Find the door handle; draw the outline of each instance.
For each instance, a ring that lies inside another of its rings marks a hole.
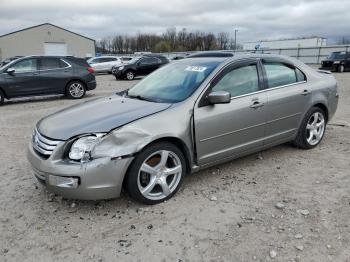
[[[265,106],[263,105],[265,104],[258,101],[256,101],[249,107],[255,109]]]
[[[40,74],[38,73],[33,73],[34,76],[35,74],[35,76]]]
[[[311,91],[307,90],[304,90],[302,93],[303,96],[307,96],[307,95],[311,94]]]

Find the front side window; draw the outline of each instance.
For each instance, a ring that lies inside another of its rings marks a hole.
[[[13,68],[14,68],[16,73],[27,72],[37,71],[37,59],[33,58],[34,59],[27,59],[20,61],[12,66],[10,67]]]
[[[156,64],[160,62],[160,60],[156,58],[151,58],[152,57],[148,58],[142,58],[140,62],[141,65],[147,65]]]
[[[259,91],[259,81],[258,76],[257,69],[256,65],[246,65],[248,66],[243,66],[232,70],[224,75],[220,81],[212,88],[212,91],[226,91],[230,93],[232,97],[243,95]]]
[[[41,59],[40,70],[46,70],[62,68],[63,67],[63,63],[61,63],[60,59],[56,58],[43,58]]]

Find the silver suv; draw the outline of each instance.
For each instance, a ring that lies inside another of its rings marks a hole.
[[[318,145],[324,136],[327,122],[335,113],[338,102],[337,84],[332,74],[315,70],[295,59],[274,55],[245,54],[227,58],[191,58],[178,61],[161,68],[142,80],[129,90],[107,97],[97,99],[74,106],[50,115],[38,122],[29,147],[28,158],[34,170],[35,175],[49,190],[67,198],[82,199],[102,199],[119,197],[123,185],[134,199],[147,204],[155,204],[172,197],[181,185],[184,175],[292,140],[296,146],[305,149],[310,149]]]

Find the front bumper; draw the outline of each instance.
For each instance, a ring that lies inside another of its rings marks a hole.
[[[124,76],[123,71],[124,70],[113,69],[112,74],[118,78],[123,78],[123,74]]]
[[[52,155],[47,159],[41,158],[34,150],[31,143],[29,143],[27,157],[34,171],[35,176],[49,191],[69,199],[94,200],[116,198],[120,196],[124,177],[131,162],[134,157],[113,159],[109,157],[99,158],[86,163],[79,163],[67,160],[63,160],[58,157],[63,151],[64,142],[62,142],[57,147]]]

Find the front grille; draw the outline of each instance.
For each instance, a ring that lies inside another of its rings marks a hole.
[[[49,158],[60,141],[58,140],[53,140],[49,138],[45,137],[38,132],[35,128],[32,139],[32,144],[35,151],[42,157],[46,159]]]
[[[323,66],[328,67],[332,67],[333,66],[333,62],[331,61],[324,61],[323,64]]]

